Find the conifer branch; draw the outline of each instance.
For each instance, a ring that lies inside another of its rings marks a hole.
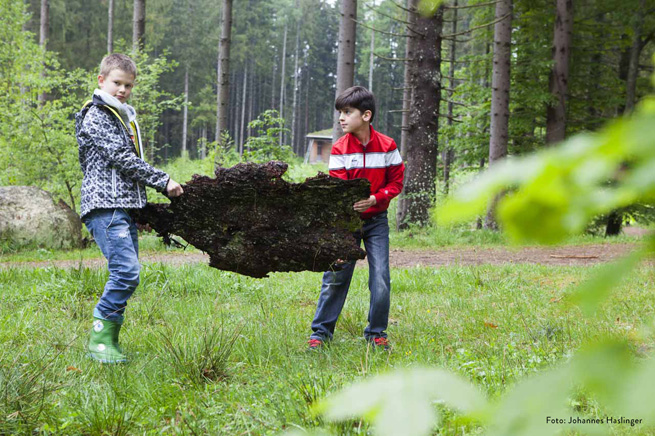
[[[391,19],[397,22],[398,22],[409,25],[414,24],[412,23],[407,21],[396,17],[394,17],[386,13],[379,10],[379,9],[369,5],[370,4],[365,4],[366,7],[374,12],[383,16]]]
[[[385,60],[397,62],[410,62],[414,60],[415,59],[405,58],[393,58],[384,56],[374,52],[373,54],[377,57],[378,57]]]
[[[350,19],[359,25],[373,31],[387,35],[399,37],[410,37],[409,35],[405,34],[400,34],[386,31],[378,29],[375,28],[366,24],[365,23],[355,19]]]
[[[459,36],[463,35],[468,34],[476,30],[494,25],[499,22],[504,20],[511,16],[511,13],[509,13],[491,22],[476,26],[464,31],[456,33],[442,35],[442,39],[450,39]]]
[[[418,12],[416,10],[412,10],[405,7],[399,4],[392,0],[392,3],[397,7],[402,10],[406,11],[407,12],[414,13]]]
[[[444,5],[444,9],[464,9],[480,7],[494,5],[499,2],[497,1],[491,1],[493,2],[482,3],[473,5],[469,5],[453,6]]]

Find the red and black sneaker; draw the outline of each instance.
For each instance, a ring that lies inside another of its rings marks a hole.
[[[386,339],[388,338],[380,337],[375,337],[370,341],[374,348],[380,348],[386,351],[390,350],[390,345],[388,340]]]
[[[324,342],[320,339],[310,338],[308,341],[308,349],[311,350],[317,350],[323,347],[324,346]]]

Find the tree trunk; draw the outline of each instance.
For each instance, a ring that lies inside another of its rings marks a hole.
[[[293,151],[297,152],[297,134],[296,130],[297,126],[298,108],[298,96],[299,90],[298,86],[299,82],[299,74],[298,70],[299,66],[300,34],[300,25],[301,19],[298,19],[296,26],[296,35],[294,61],[294,75],[293,92],[292,115],[291,138],[291,146]],[[296,0],[296,8],[298,8],[298,3]]]
[[[511,46],[512,0],[499,0],[496,4],[496,19],[506,16],[508,17],[495,23],[492,81],[491,122],[489,153],[489,163],[490,167],[507,155],[508,143],[509,103],[510,81]],[[498,229],[495,217],[495,206],[499,198],[498,196],[492,200],[487,213],[485,227],[489,229]]]
[[[41,0],[40,17],[40,33],[39,44],[43,52],[45,53],[47,46],[47,42],[49,35],[49,0]],[[44,92],[38,95],[38,102],[42,105],[44,104],[47,98],[47,94]],[[46,67],[45,63],[42,63],[41,78],[45,80],[46,74]]]
[[[608,215],[606,227],[605,236],[617,236],[621,233],[622,227],[623,217],[623,213],[617,210],[613,210]]]
[[[184,158],[188,157],[187,143],[188,121],[188,104],[189,90],[188,92],[189,84],[189,68],[188,63],[185,67],[184,86],[184,99],[183,116],[182,133],[181,156]]]
[[[408,142],[410,119],[410,108],[413,107],[413,90],[411,80],[411,72],[415,57],[415,36],[406,38],[405,62],[404,69],[402,112],[400,153],[404,163],[407,159]],[[406,220],[408,209],[408,203],[405,199],[405,189],[398,198],[396,217],[396,230],[400,230],[407,227]],[[406,19],[410,28],[414,28],[417,17],[416,13],[419,4],[419,0],[407,0],[407,7],[408,11]],[[405,179],[410,178],[407,166],[405,172]]]
[[[356,36],[357,0],[342,0],[340,11],[341,15],[339,31],[336,89],[335,99],[344,91],[353,86]],[[343,134],[339,121],[339,113],[334,110],[332,139],[334,144]]]
[[[283,40],[283,44],[281,64],[280,92],[279,105],[279,117],[284,118],[285,91],[286,71],[286,53],[287,41],[288,25],[286,22],[284,28]],[[284,135],[283,131],[280,131],[279,136],[279,144],[280,148],[283,145]]]
[[[252,121],[253,117],[254,104],[255,96],[261,93],[261,84],[256,78],[255,71],[251,71],[249,77],[250,84],[249,86],[251,91],[250,91],[248,99],[248,114],[246,120],[246,141],[252,134],[250,126],[250,122]],[[252,64],[250,68],[255,68]]]
[[[636,85],[638,73],[638,63],[642,48],[643,48],[641,37],[643,31],[644,17],[644,12],[646,9],[646,0],[639,0],[639,7],[636,11],[635,18],[634,31],[632,45],[630,51],[630,57],[626,85],[626,102],[624,112],[625,115],[631,113],[634,107],[636,98]]]
[[[107,42],[107,53],[109,54],[113,53],[113,38],[114,16],[114,0],[108,0],[108,19]]]
[[[456,85],[454,80],[455,72],[456,50],[456,38],[452,38],[450,45],[450,49],[449,58],[450,58],[449,73],[450,78],[449,81],[448,102],[447,107],[448,113],[447,124],[452,127],[453,121],[454,104],[452,100],[453,100],[454,89]],[[454,149],[449,143],[443,153],[443,169],[444,191],[445,195],[449,193],[450,177],[450,171],[452,163],[454,159]],[[457,33],[458,5],[458,0],[454,0],[452,32],[453,34]]]
[[[146,0],[134,0],[133,19],[133,52],[137,52],[143,49],[145,45],[145,34],[146,12]]]
[[[369,66],[368,89],[369,91],[373,92],[373,81],[374,63],[375,57],[374,53],[375,47],[375,31],[371,29],[371,40],[370,47]],[[373,8],[375,8],[375,0],[373,0]]]
[[[229,68],[232,21],[232,0],[223,0],[222,7],[221,32],[219,43],[219,54],[217,70],[218,83],[217,102],[217,121],[215,135],[215,139],[218,147],[225,147],[227,144],[221,144],[222,135],[228,128],[229,91],[230,81],[230,73]],[[220,162],[216,161],[215,166],[220,166]],[[217,151],[216,156],[221,156]]]
[[[244,136],[245,132],[245,128],[246,104],[247,91],[248,77],[248,64],[247,61],[244,68],[243,83],[242,101],[241,108],[241,118],[239,138],[239,149],[241,156],[243,151],[243,145],[245,142]]]
[[[404,216],[398,227],[403,228],[411,223],[423,226],[429,223],[429,210],[433,203],[435,196],[436,169],[438,145],[438,123],[441,89],[440,77],[443,10],[442,5],[432,17],[417,17],[415,27],[416,31],[415,52],[411,64],[410,85],[414,90],[405,147],[406,151],[406,166],[403,209]]]
[[[554,102],[547,107],[546,135],[546,144],[552,144],[560,141],[565,138],[566,128],[566,104],[569,70],[569,59],[572,33],[573,19],[573,0],[557,0],[557,11],[555,23],[554,41],[553,48],[553,59],[554,63],[549,78],[550,91]]]

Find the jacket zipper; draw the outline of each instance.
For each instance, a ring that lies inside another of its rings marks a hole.
[[[113,196],[114,198],[117,196],[116,185],[116,172],[115,168],[112,168],[112,182]]]

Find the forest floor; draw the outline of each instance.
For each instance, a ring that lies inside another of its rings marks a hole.
[[[548,247],[539,246],[529,247],[444,247],[440,249],[390,249],[390,263],[392,267],[403,268],[422,266],[469,265],[534,264],[561,266],[582,266],[608,262],[628,253],[639,246],[635,243],[609,243],[605,244],[594,244]],[[103,257],[72,260],[59,260],[11,262],[0,262],[0,268],[24,267],[29,268],[38,268],[55,267],[60,268],[103,267],[107,264]],[[162,263],[173,266],[200,263],[208,263],[209,259],[208,255],[195,251],[189,252],[150,252],[142,254],[141,261],[147,263]],[[358,262],[358,266],[366,266],[366,260]]]

